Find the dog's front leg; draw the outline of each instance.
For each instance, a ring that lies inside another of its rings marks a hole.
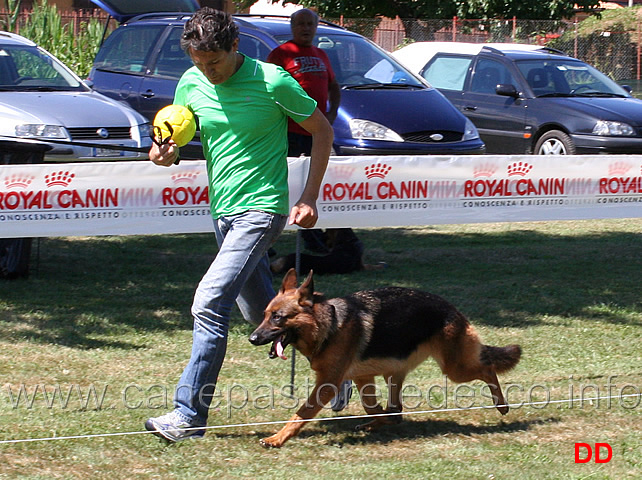
[[[267,448],[279,448],[289,439],[297,435],[308,419],[314,418],[327,403],[337,394],[339,381],[335,382],[319,382],[318,379],[316,384],[305,404],[301,406],[297,412],[279,432],[274,435],[260,440],[261,445]]]

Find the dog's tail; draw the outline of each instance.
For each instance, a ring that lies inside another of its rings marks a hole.
[[[520,359],[521,355],[521,347],[518,345],[511,345],[504,347],[498,347],[486,345],[482,345],[481,358],[482,363],[488,365],[492,365],[497,373],[502,373],[510,370],[516,366]]]

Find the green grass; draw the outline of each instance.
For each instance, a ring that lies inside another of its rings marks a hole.
[[[297,357],[295,400],[283,396],[290,377],[290,362],[267,359],[267,347],[255,348],[246,339],[252,328],[234,314],[226,359],[219,381],[220,396],[210,418],[210,426],[256,424],[211,429],[203,440],[168,446],[142,431],[145,419],[171,409],[172,392],[192,347],[189,309],[195,286],[216,252],[210,235],[185,235],[42,239],[34,252],[30,279],[0,283],[0,440],[25,439],[132,432],[136,434],[23,443],[0,443],[0,478],[96,478],[306,478],[601,479],[635,479],[642,472],[641,399],[623,396],[642,391],[641,325],[642,219],[598,221],[494,224],[358,230],[366,246],[366,262],[387,261],[387,270],[315,278],[316,289],[332,296],[390,284],[421,288],[447,297],[474,322],[486,344],[520,343],[524,351],[521,363],[511,372],[500,377],[511,404],[521,405],[504,417],[490,408],[479,381],[460,388],[446,381],[431,360],[409,375],[406,403],[417,408],[399,425],[371,433],[353,431],[362,418],[313,422],[280,450],[262,450],[257,441],[281,427],[258,423],[286,421],[312,381],[306,359]],[[574,464],[574,443],[609,442],[614,457],[608,464]],[[325,410],[319,417],[331,419],[363,413],[355,400],[340,415]],[[281,254],[293,250],[295,235],[287,231],[275,247]],[[595,402],[590,398],[615,396]],[[555,403],[573,397],[578,401]]]

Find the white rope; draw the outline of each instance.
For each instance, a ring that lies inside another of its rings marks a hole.
[[[502,405],[497,406],[493,405],[461,408],[424,410],[420,411],[395,412],[371,415],[355,415],[294,420],[293,422],[300,423],[320,422],[355,419],[370,419],[382,416],[390,416],[413,415],[443,413],[489,409],[505,406],[512,408],[519,408],[529,406],[558,404],[563,403],[575,403],[576,401],[589,402],[612,399],[616,398],[621,399],[628,397],[642,397],[642,394],[628,394],[624,395],[614,395],[605,397],[562,399],[564,400],[549,400],[537,402]],[[144,430],[146,431],[122,432],[66,436],[7,440],[0,440],[0,444],[12,444],[45,441],[83,439],[150,434],[155,432]],[[277,421],[272,421],[208,426],[189,428],[183,430],[206,430],[263,426],[283,424],[291,422],[291,420],[281,420]]]

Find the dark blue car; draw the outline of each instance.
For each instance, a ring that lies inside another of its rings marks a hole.
[[[380,154],[423,155],[477,154],[484,153],[485,148],[474,125],[437,90],[402,66],[386,52],[362,36],[334,25],[321,22],[317,32],[316,45],[328,54],[342,91],[341,105],[334,126],[334,151],[336,155]],[[184,23],[198,6],[194,0],[131,2],[127,0],[93,0],[122,23],[105,41],[96,57],[89,79],[98,92],[126,102],[149,119],[162,107],[172,102],[175,87],[181,74],[193,64],[180,48],[179,41]],[[240,51],[252,57],[264,60],[272,49],[291,38],[289,18],[260,17],[236,15],[235,19],[240,28]],[[174,13],[145,13],[172,6]],[[197,150],[191,150],[197,159],[203,156]]]

